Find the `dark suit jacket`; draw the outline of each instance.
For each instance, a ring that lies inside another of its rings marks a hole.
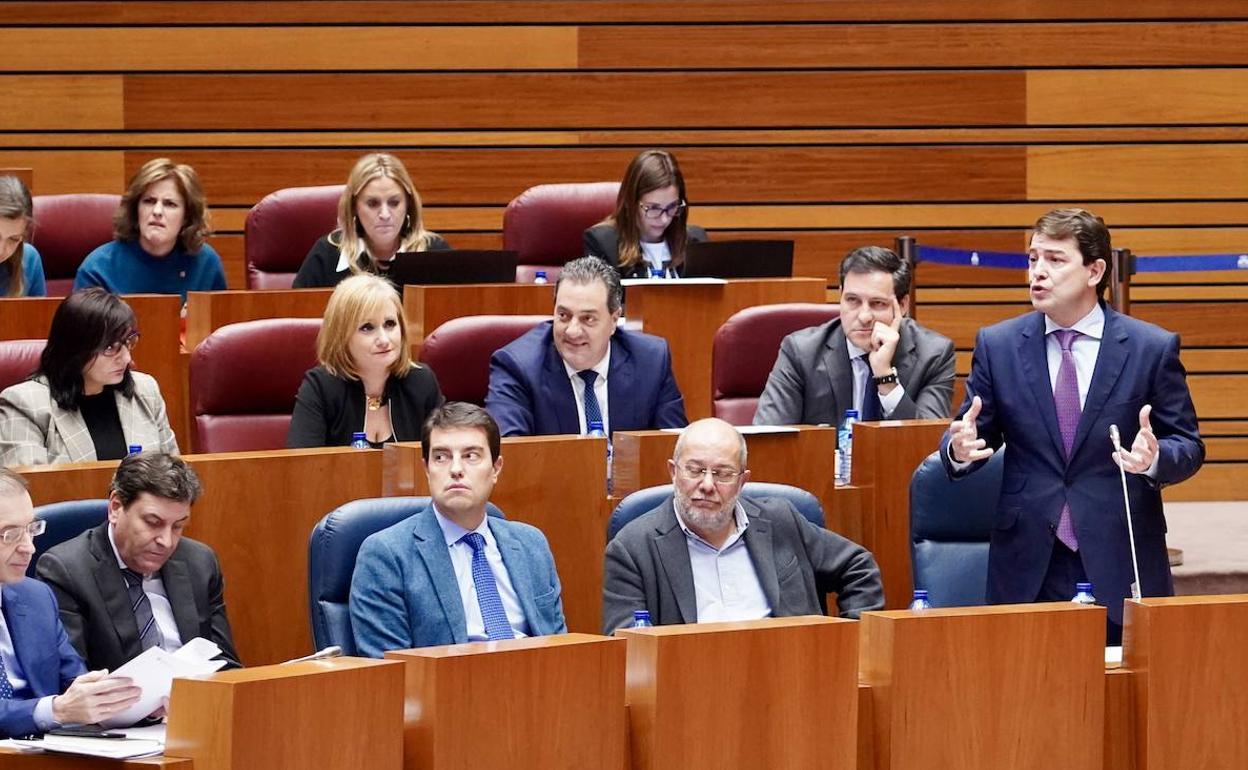
[[[826,614],[826,593],[837,592],[841,617],[857,618],[861,612],[883,609],[884,599],[879,570],[870,552],[858,545],[807,520],[785,500],[774,498],[739,499],[749,520],[743,539],[774,617]],[[671,496],[658,507],[626,525],[607,546],[604,579],[603,627],[605,635],[632,622],[633,610],[648,609],[655,625],[697,623],[697,602],[686,536],[676,518]]]
[[[331,375],[322,365],[307,372],[298,392],[287,439],[287,446],[292,448],[309,447],[350,446],[354,432],[363,430],[366,413],[365,393],[361,381]],[[386,382],[384,399],[390,406],[391,423],[396,441],[420,441],[422,426],[428,414],[444,400],[433,372],[428,366],[414,366],[405,377],[389,377]]]
[[[581,433],[573,388],[553,341],[553,322],[545,322],[493,354],[485,406],[498,423],[502,435],[534,435],[577,434]],[[684,427],[687,423],[682,397],[671,369],[671,355],[666,341],[660,337],[619,329],[611,338],[611,356],[608,374],[608,419],[610,432]]]
[[[1123,447],[1130,447],[1139,428],[1139,411],[1144,404],[1152,404],[1151,424],[1160,445],[1156,481],[1139,474],[1126,474],[1143,596],[1171,595],[1173,587],[1166,549],[1161,486],[1182,481],[1196,472],[1204,460],[1204,448],[1179,355],[1179,336],[1105,307],[1104,335],[1068,462],[1060,435],[1046,357],[1044,316],[1036,311],[979,331],[964,403],[957,414],[965,413],[974,394],[984,403],[977,422],[979,436],[993,449],[1008,444],[989,554],[988,601],[998,604],[1035,601],[1049,564],[1061,508],[1068,501],[1084,567],[1096,595],[1116,623],[1122,623],[1122,600],[1130,594],[1132,567],[1119,469],[1111,458],[1110,424],[1119,425]],[[957,476],[948,457],[948,433],[940,453],[950,476]]]
[[[293,279],[292,288],[306,288],[333,287],[352,274],[349,268],[338,271],[337,267],[340,257],[340,248],[329,241],[329,235],[321,237],[312,247]],[[432,234],[427,251],[452,250],[451,246],[440,235]],[[369,268],[367,259],[362,259],[360,265],[364,270]]]
[[[634,265],[631,272],[619,267],[618,232],[614,224],[601,223],[585,230],[583,236],[584,251],[587,256],[596,256],[619,270],[622,278],[649,278],[649,267],[643,260]],[[705,242],[709,239],[704,229],[694,225],[687,225],[687,243]]]
[[[37,731],[33,715],[39,699],[64,692],[76,677],[87,672],[82,660],[70,643],[57,613],[57,605],[52,591],[40,582],[27,578],[19,582],[0,586],[3,595],[2,606],[16,656],[24,671],[33,698],[0,699],[0,739],[26,735]]]
[[[795,332],[785,337],[756,411],[753,423],[760,425],[808,424],[840,424],[846,409],[853,408],[853,371],[840,318],[827,323]],[[948,418],[950,414],[955,368],[954,346],[951,340],[906,318],[899,328],[900,337],[893,362],[905,394],[888,419]]]
[[[115,669],[141,653],[139,635],[126,584],[109,541],[106,522],[48,550],[38,560],[36,570],[39,578],[51,586],[57,596],[61,618],[74,646],[92,669]],[[196,637],[204,637],[220,647],[228,668],[241,666],[233,642],[223,596],[223,578],[216,556],[208,546],[183,536],[173,553],[159,572],[173,612],[179,635],[184,643]]]

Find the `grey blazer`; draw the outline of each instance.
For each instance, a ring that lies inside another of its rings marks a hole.
[[[857,618],[861,612],[883,609],[884,599],[880,573],[872,555],[863,547],[808,521],[785,500],[774,498],[738,498],[749,520],[743,539],[774,617],[826,614],[826,593],[835,592],[841,617]],[[606,635],[631,623],[634,610],[648,610],[655,625],[697,623],[697,602],[686,536],[677,519],[670,496],[661,505],[626,525],[607,546],[604,579],[603,628]]]
[[[37,377],[0,391],[0,465],[12,466],[97,461],[93,442],[80,412],[64,410],[53,401],[46,378]],[[141,445],[144,449],[176,454],[180,451],[167,418],[165,405],[156,380],[149,375],[133,371],[134,398],[127,398],[118,390],[115,395],[122,429],[127,445]]]
[[[853,371],[840,318],[821,325],[797,331],[785,337],[752,421],[757,425],[838,424],[847,409],[853,408]],[[905,394],[888,419],[950,418],[956,356],[952,341],[905,318],[899,330],[900,337],[893,362]]]

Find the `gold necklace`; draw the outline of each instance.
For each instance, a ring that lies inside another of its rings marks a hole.
[[[378,411],[382,405],[382,396],[373,397],[366,394],[366,400],[367,410],[371,412]]]

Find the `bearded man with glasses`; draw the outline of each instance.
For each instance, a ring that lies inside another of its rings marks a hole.
[[[631,624],[634,610],[648,610],[655,625],[742,620],[826,613],[826,593],[836,592],[839,616],[856,619],[861,612],[882,609],[885,604],[879,570],[871,554],[861,546],[808,521],[786,499],[740,497],[749,476],[745,439],[735,427],[718,418],[697,421],[684,430],[668,463],[674,494],[653,510],[624,526],[607,546],[604,582],[603,633]]]

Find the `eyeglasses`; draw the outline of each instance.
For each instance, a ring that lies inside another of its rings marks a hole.
[[[657,220],[666,215],[673,218],[677,217],[686,208],[687,204],[683,200],[672,203],[666,206],[661,206],[657,204],[644,203],[640,204],[641,209],[645,218],[651,220]]]
[[[681,475],[687,480],[700,482],[708,472],[714,483],[727,485],[735,482],[743,471],[726,468],[702,468],[691,465],[680,466]]]
[[[0,540],[6,545],[12,545],[18,543],[25,535],[29,535],[32,539],[44,533],[46,529],[46,521],[41,519],[37,519],[25,526],[16,526],[7,528],[0,533]]]
[[[136,330],[123,339],[112,343],[101,350],[100,354],[106,357],[111,358],[115,357],[120,354],[123,347],[131,351],[135,348],[140,336],[139,332]]]

